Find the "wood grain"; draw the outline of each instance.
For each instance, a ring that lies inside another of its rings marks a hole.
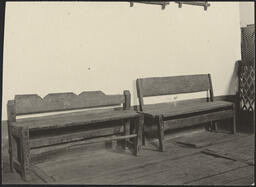
[[[144,106],[143,93],[142,85],[140,84],[142,84],[142,80],[141,79],[137,79],[136,82],[136,86],[137,94],[139,101],[139,111],[143,111],[144,110]]]
[[[35,148],[43,146],[58,144],[76,141],[78,141],[94,137],[96,138],[97,137],[110,135],[114,135],[113,126],[109,125],[108,127],[107,125],[104,127],[99,128],[101,129],[96,129],[88,130],[80,132],[76,132],[65,134],[61,134],[53,136],[47,136],[40,138],[31,139],[30,142],[30,146],[31,148]]]
[[[247,177],[251,178],[246,182],[247,185],[251,185],[253,181],[253,176],[254,170],[252,166],[243,166],[243,167],[236,169],[235,169],[221,173],[205,178],[204,178],[189,182],[186,184],[193,185],[203,185],[207,184],[216,185],[228,185],[226,184],[235,185],[243,184],[237,181]]]
[[[130,183],[127,179],[114,184],[130,184],[143,185],[141,184],[148,185],[158,185],[160,184],[165,185],[181,185],[197,179],[208,177],[211,175],[215,175],[219,173],[228,171],[229,170],[244,166],[244,164],[232,161],[228,161],[224,159],[217,159],[210,156],[206,156],[202,154],[196,154],[188,157],[170,162],[161,163],[161,165],[155,166],[149,166],[145,172],[140,172],[140,177],[139,177],[131,182]],[[152,170],[149,169],[152,167]],[[211,163],[214,162],[214,164]]]
[[[19,145],[21,157],[21,166],[22,168],[21,175],[23,179],[23,180],[27,181],[31,180],[30,162],[30,155],[29,138],[29,131],[28,127],[24,127],[26,128],[20,128],[20,143]]]
[[[38,166],[43,169],[47,172],[49,176],[54,176],[54,177],[58,184],[59,180],[64,183],[71,184],[69,183],[86,184],[92,183],[97,184],[108,184],[109,180],[111,185],[117,180],[120,172],[121,178],[122,179],[128,178],[127,179],[139,177],[142,174],[140,169],[146,167],[145,169],[147,172],[147,165],[159,164],[162,162],[168,161],[171,162],[171,160],[183,157],[185,155],[190,155],[198,150],[186,149],[181,147],[173,144],[169,144],[165,146],[171,151],[161,153],[160,156],[158,151],[147,150],[143,149],[143,154],[141,154],[137,157],[132,156],[126,152],[121,152],[117,153],[112,151],[108,151],[96,152],[99,154],[96,155],[92,152],[87,154],[79,153],[73,154],[68,157],[66,156],[53,162],[47,162],[39,164]],[[68,162],[63,162],[63,159],[66,160],[69,158]],[[135,171],[139,168],[138,172]],[[69,170],[65,169],[69,167]]]
[[[81,94],[77,95],[73,93],[55,93],[49,94],[43,98],[35,94],[23,95],[15,95],[15,100],[16,114],[19,115],[39,113],[47,112],[62,111],[74,109],[78,109],[98,107],[107,106],[113,106],[120,105],[125,102],[124,95],[107,95],[100,91],[90,91],[88,92],[82,92]]]
[[[219,145],[212,145],[206,149],[216,154],[223,155],[232,159],[246,163],[250,165],[254,165],[254,151],[255,149],[254,136],[250,136],[246,137],[240,138],[235,141],[229,141]]]
[[[242,163],[236,162],[224,159],[217,159],[213,157],[207,155],[201,154],[195,154],[193,155],[185,156],[181,159],[173,159],[173,156],[167,158],[165,154],[165,160],[161,162],[153,162],[146,164],[140,164],[139,161],[136,161],[128,167],[116,167],[113,162],[109,163],[105,163],[104,168],[95,168],[99,164],[94,163],[90,164],[90,168],[93,168],[94,171],[88,171],[88,175],[72,178],[69,177],[69,180],[63,178],[59,178],[59,180],[63,179],[67,184],[99,184],[126,185],[130,184],[137,185],[155,185],[164,184],[168,185],[175,184],[181,184],[201,178],[206,177],[212,174],[216,174],[240,167],[245,165]],[[67,176],[71,174],[71,171],[67,171],[65,175]],[[77,164],[73,161],[74,166]],[[168,154],[171,155],[171,150]],[[213,161],[216,164],[212,164]],[[112,163],[112,167],[110,164]]]
[[[9,102],[8,100],[7,107],[7,113],[8,121],[7,119],[8,129],[8,135],[9,151],[8,149],[9,155],[10,170],[12,173],[14,168],[13,163],[13,156],[15,149],[15,143],[16,143],[14,139],[12,130],[13,128],[11,123],[16,121],[16,114],[14,102],[15,101],[11,100]]]
[[[208,74],[209,80],[209,84],[210,88],[209,91],[210,97],[210,101],[213,101],[214,96],[213,91],[213,87],[212,83],[211,74]]]
[[[225,142],[230,142],[234,141],[234,142],[238,141],[238,139],[246,137],[248,135],[243,134],[229,135],[231,134],[223,133],[215,133],[209,132],[205,131],[207,132],[202,132],[181,137],[174,139],[175,142],[195,148],[201,148],[205,147],[219,144],[223,144]]]
[[[134,142],[134,147],[136,157],[137,156],[139,155],[142,149],[142,141],[143,127],[144,119],[143,115],[140,115],[139,118],[137,118],[136,132],[137,136]]]
[[[160,105],[156,105],[156,107],[151,107],[153,108],[145,110],[141,113],[155,117],[154,116],[162,115],[165,117],[169,117],[187,114],[194,113],[202,112],[206,112],[214,110],[220,110],[228,108],[228,109],[232,109],[233,106],[232,103],[223,101],[214,101],[212,102],[196,103],[192,104],[182,103],[179,105],[174,106],[172,103],[169,103]]]
[[[164,139],[164,127],[163,116],[161,115],[162,116],[157,116],[156,121],[158,128],[158,133],[159,145],[159,149],[161,152],[165,151],[165,148],[163,143]]]
[[[168,120],[164,122],[164,129],[166,130],[182,128],[187,127],[198,124],[209,122],[209,120],[219,120],[228,118],[230,117],[231,119],[233,115],[233,111],[231,110],[223,110],[225,111],[213,112],[204,114],[200,114],[200,115],[183,118]]]
[[[125,102],[123,104],[123,109],[125,110],[129,110],[131,107],[131,95],[129,90],[126,90],[122,93],[124,93]]]
[[[198,75],[192,75],[178,76],[162,77],[142,78],[138,81],[136,82],[140,82],[139,89],[142,90],[143,96],[144,97],[163,95],[175,94],[188,93],[198,92],[202,91],[206,91],[210,89],[210,84],[208,74],[200,74]]]
[[[118,111],[110,110],[107,113],[105,109],[104,111],[100,111],[91,113],[88,113],[88,111],[82,112],[77,112],[65,114],[61,114],[52,116],[46,116],[40,117],[40,119],[37,118],[39,117],[31,118],[18,119],[15,126],[19,126],[23,127],[25,126],[29,127],[30,131],[40,130],[45,129],[53,129],[67,127],[83,125],[89,125],[101,122],[110,121],[133,118],[133,117],[137,117],[138,115],[135,111],[131,110]]]
[[[155,145],[151,144],[143,148],[143,153],[137,157],[131,156],[131,152],[122,149],[118,150],[106,149],[102,148],[95,151],[90,150],[86,147],[81,148],[80,146],[61,153],[53,155],[47,162],[42,162],[36,165],[43,173],[47,175],[45,179],[50,178],[49,183],[62,184],[105,184],[124,184],[133,185],[145,184],[143,185],[151,184],[162,185],[167,184],[198,185],[223,185],[228,184],[233,185],[252,184],[254,177],[254,167],[242,162],[209,155],[205,155],[200,152],[206,148],[200,148],[196,149],[184,146],[180,146],[171,140],[166,141],[166,151],[161,153],[158,152]],[[206,136],[200,136],[204,133],[196,134],[190,134],[189,136],[196,138],[198,142],[208,141],[210,135],[212,135],[212,139],[219,139],[219,142],[214,142],[220,146],[223,138],[230,137],[229,141],[236,145],[239,133],[235,135],[226,134],[226,136],[219,136],[224,133],[210,133],[204,132]],[[18,182],[10,178],[6,178],[5,174],[4,182],[13,183]],[[244,146],[244,153],[248,153],[248,146]],[[243,137],[249,136],[246,134],[242,134]],[[237,148],[232,151],[236,152]],[[247,144],[239,144],[239,146]]]
[[[50,183],[54,183],[55,181],[54,179],[50,177],[42,170],[38,167],[37,166],[33,166],[31,169],[35,175],[39,177],[43,182],[44,180],[44,182],[49,184]]]

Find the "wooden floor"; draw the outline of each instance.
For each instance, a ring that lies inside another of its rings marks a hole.
[[[59,184],[129,184],[160,185],[167,184],[222,185],[226,184],[233,185],[251,185],[254,181],[254,135],[250,134],[240,133],[236,135],[221,133],[212,133],[204,131],[200,131],[184,136],[165,140],[166,152],[159,152],[157,149],[157,141],[151,143],[144,147],[141,154],[137,158],[132,154],[131,150],[123,150],[120,145],[115,148],[101,144],[73,148],[53,155],[48,155],[48,159],[44,161],[37,161],[33,166],[33,178],[30,184],[42,184],[46,183]],[[3,151],[3,174],[2,178],[3,184],[24,184],[19,175],[15,173],[10,173],[7,152]]]

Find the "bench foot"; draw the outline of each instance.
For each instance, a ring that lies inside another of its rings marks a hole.
[[[205,129],[205,130],[210,132],[214,130],[213,129],[212,125],[213,127],[212,122],[208,123],[210,124],[206,124]]]
[[[213,122],[214,126],[214,131],[217,132],[218,132],[218,122],[216,121]]]
[[[233,122],[233,126],[232,133],[235,134],[236,134],[236,120],[234,116]]]
[[[9,149],[8,151],[9,155],[10,171],[11,172],[13,173],[14,171],[13,161],[13,157],[14,145],[15,141],[12,135],[12,129],[10,125],[8,123],[8,133]]]
[[[158,133],[159,145],[159,149],[162,153],[163,152],[165,151],[164,142],[163,144],[164,136],[164,126],[162,116],[157,116],[156,121],[158,128]]]
[[[208,129],[209,131],[214,132],[218,132],[218,122],[216,121],[210,121],[210,125]]]
[[[12,153],[9,152],[9,158],[10,168],[10,172],[13,173],[14,172],[13,161]]]
[[[31,175],[30,174],[28,175],[22,176],[22,179],[27,182],[31,181],[32,179]]]
[[[29,129],[27,128],[20,128],[20,152],[21,170],[21,175],[23,180],[27,181],[31,180],[30,171],[30,155],[29,138]]]
[[[233,129],[232,133],[235,134],[236,134],[236,108],[234,103],[233,105],[233,113],[234,111],[233,120],[233,128],[232,131]]]
[[[143,124],[142,137],[142,145],[145,146],[146,145],[145,138],[144,124]]]
[[[138,118],[137,120],[136,118],[137,123],[136,124],[136,133],[137,135],[135,139],[134,148],[135,152],[135,156],[138,156],[141,151],[142,147],[142,141],[143,127],[144,119],[142,115],[141,114]]]
[[[124,123],[124,136],[126,136],[130,134],[130,121],[129,120],[125,120]],[[129,139],[124,139],[123,146],[124,149],[127,150],[128,150],[128,143]]]

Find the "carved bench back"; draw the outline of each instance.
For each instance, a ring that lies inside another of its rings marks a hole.
[[[212,102],[213,98],[213,92],[212,87],[211,78],[210,74],[200,74],[196,75],[192,75],[176,76],[163,77],[141,78],[136,80],[137,92],[137,94],[139,98],[140,106],[140,110],[143,110],[143,104],[144,106],[143,97],[148,97],[164,95],[178,94],[185,93],[189,93],[205,91],[210,91],[210,99]]]
[[[124,94],[114,95],[107,95],[100,91],[89,91],[87,92],[82,92],[81,94],[77,95],[73,93],[53,93],[49,94],[43,98],[35,94],[19,95],[15,95],[14,100],[10,100],[7,107],[8,113],[8,120],[10,115],[12,117],[14,112],[16,117],[16,115],[34,114],[39,113],[54,112],[70,110],[101,107],[112,106],[117,106],[122,104],[124,109],[130,109],[130,91],[124,91]]]

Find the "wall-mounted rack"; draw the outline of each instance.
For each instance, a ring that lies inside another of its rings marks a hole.
[[[211,5],[207,2],[209,1],[174,1],[179,4],[179,8],[183,7],[182,6],[182,4],[192,5],[199,6],[203,6],[205,11],[206,9],[207,11],[207,8]],[[133,7],[134,6],[134,2],[139,3],[149,4],[160,5],[162,6],[162,9],[165,9],[166,5],[170,4],[169,3],[168,1],[130,1],[130,7]]]
[[[165,8],[167,4],[168,6],[169,2],[161,1],[130,1],[130,7],[133,7],[134,3],[134,2],[139,3],[152,4],[157,5],[161,5],[163,10],[164,8],[165,10]]]
[[[203,6],[205,11],[207,10],[207,8],[211,5],[206,1],[198,1],[200,2],[196,1],[177,1],[175,2],[179,4],[179,8],[181,8],[183,3],[184,4],[199,6]]]

